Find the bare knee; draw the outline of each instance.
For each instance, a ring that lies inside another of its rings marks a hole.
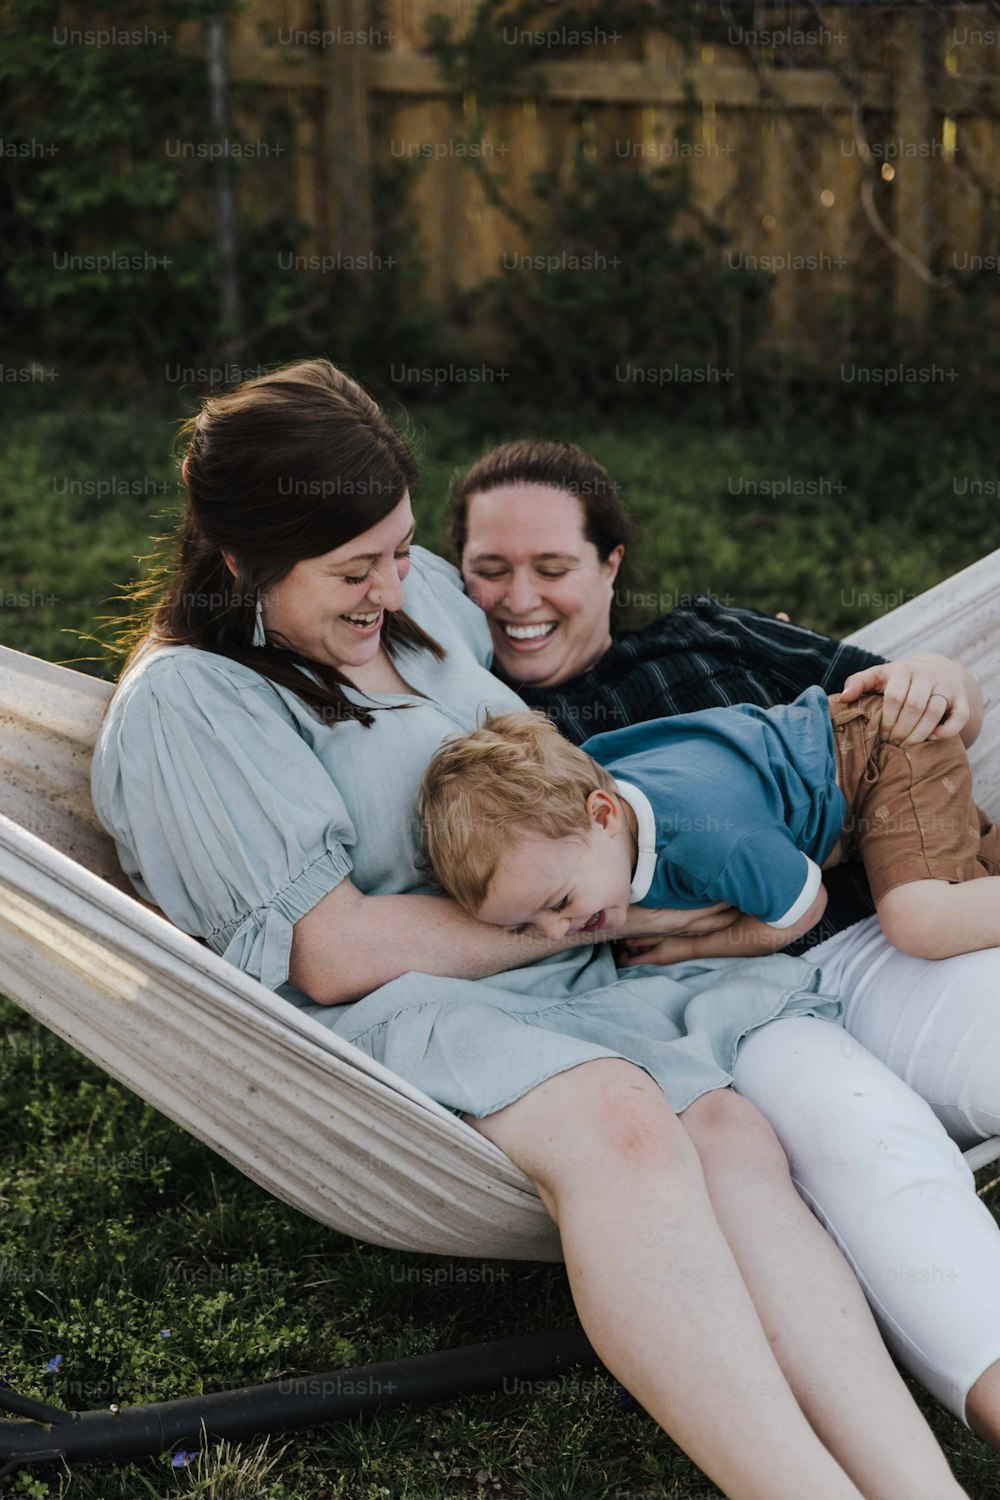
[[[504,1109],[482,1119],[469,1118],[469,1123],[501,1148],[534,1181],[550,1213],[555,1195],[577,1185],[596,1190],[600,1180],[626,1173],[685,1171],[701,1175],[692,1145],[659,1087],[642,1068],[620,1059],[596,1059],[555,1075]]]
[[[681,1115],[680,1120],[703,1162],[708,1164],[712,1158],[722,1157],[728,1165],[741,1170],[772,1171],[787,1175],[789,1170],[786,1154],[770,1123],[753,1103],[730,1089],[717,1090],[702,1096]]]

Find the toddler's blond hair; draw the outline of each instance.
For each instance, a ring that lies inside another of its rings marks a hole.
[[[591,827],[585,801],[598,788],[615,794],[615,783],[607,771],[565,738],[541,712],[515,711],[487,715],[481,728],[445,743],[433,758],[424,774],[417,802],[423,848],[438,883],[466,909],[476,913],[483,905],[502,854],[521,833],[529,832],[552,840],[584,835]]]

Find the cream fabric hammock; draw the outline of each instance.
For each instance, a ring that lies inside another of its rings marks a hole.
[[[213,954],[134,898],[90,806],[88,762],[110,687],[97,680],[0,647],[0,989],[69,1043],[278,1197],[339,1231],[385,1246],[458,1255],[553,1260],[561,1258],[557,1233],[529,1181],[502,1153],[445,1109]],[[1000,550],[860,631],[852,639],[888,657],[934,648],[960,659],[979,677],[990,706],[974,755],[979,801],[996,816],[1000,810]],[[1000,1156],[1000,1138],[967,1153],[975,1167]]]

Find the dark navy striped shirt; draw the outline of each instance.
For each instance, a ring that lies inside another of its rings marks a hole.
[[[841,690],[848,675],[884,661],[880,656],[753,610],[726,606],[703,594],[643,627],[616,635],[610,648],[589,671],[547,690],[510,682],[526,703],[545,712],[565,735],[577,744],[596,734],[668,715],[742,703],[769,707],[790,701],[814,683],[831,693]],[[875,911],[861,864],[847,863],[824,873],[830,899],[822,922],[785,951],[799,953]]]

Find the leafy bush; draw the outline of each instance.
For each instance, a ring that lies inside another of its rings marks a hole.
[[[646,171],[637,160],[598,160],[596,137],[608,110],[583,105],[576,114],[577,135],[567,171],[534,173],[531,201],[514,203],[505,193],[503,175],[473,151],[464,159],[495,207],[500,207],[527,248],[500,256],[500,274],[469,293],[459,317],[484,319],[495,330],[522,398],[602,406],[663,404],[666,396],[674,410],[698,406],[731,413],[741,409],[748,370],[745,357],[760,327],[767,279],[723,266],[721,252],[730,236],[696,205],[687,162]],[[476,105],[466,131],[471,143],[483,134],[479,111],[515,85],[544,98],[547,80],[540,61],[577,53],[589,38],[626,34],[654,25],[687,42],[697,5],[679,4],[670,13],[652,0],[595,0],[559,10],[554,30],[552,12],[534,3],[482,0],[461,36],[444,16],[428,22],[429,46],[449,84]]]
[[[10,340],[21,349],[57,356],[72,351],[82,363],[171,353],[197,345],[194,332],[214,323],[213,250],[205,234],[196,231],[179,251],[173,227],[182,201],[182,178],[164,150],[167,139],[190,137],[206,107],[203,61],[180,54],[169,42],[181,22],[201,12],[194,0],[124,0],[111,18],[66,23],[66,10],[49,0],[26,0],[6,10],[4,47],[0,53],[0,129],[5,143],[3,206],[5,253],[2,269],[2,309]],[[74,43],[73,31],[103,29],[141,36],[137,44]]]
[[[595,405],[663,406],[666,397],[674,411],[708,403],[718,411],[737,411],[747,374],[743,350],[753,347],[765,295],[764,283],[750,274],[724,269],[719,252],[726,238],[716,226],[702,221],[699,234],[680,224],[693,213],[689,173],[681,166],[644,171],[606,169],[579,149],[565,184],[553,174],[537,174],[534,187],[535,202],[546,205],[545,223],[531,228],[528,252],[504,257],[504,270],[480,292],[485,307],[506,335],[518,384],[546,399],[584,400]]]

